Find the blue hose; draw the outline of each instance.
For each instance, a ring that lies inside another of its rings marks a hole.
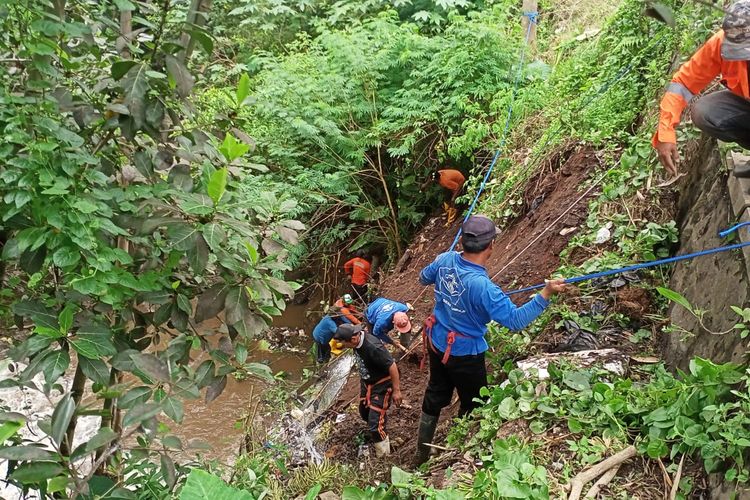
[[[598,278],[641,269],[649,268],[704,256],[741,248],[746,246],[750,246],[750,241],[746,242],[723,246],[683,255],[641,263],[621,268],[584,275],[565,279],[563,283],[571,284]],[[744,226],[750,226],[750,222],[742,222],[718,233],[719,237],[724,237]],[[537,290],[542,288],[546,285],[544,283],[511,291],[505,294],[510,295]]]

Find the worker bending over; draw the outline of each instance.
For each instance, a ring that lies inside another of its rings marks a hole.
[[[362,302],[362,304],[367,304],[368,291],[367,284],[370,278],[371,266],[370,262],[364,258],[365,254],[363,250],[358,250],[355,257],[351,259],[344,264],[344,272],[350,277],[352,289],[354,293],[354,297]]]
[[[356,325],[361,323],[361,314],[354,305],[354,300],[350,294],[345,294],[334,303],[334,309],[337,314],[344,317],[352,324]]]
[[[457,214],[457,210],[455,206],[455,200],[460,193],[465,182],[465,177],[459,170],[451,169],[443,169],[433,173],[432,179],[449,192],[451,196],[449,202],[444,202],[443,207],[447,217],[446,227],[453,223]]]
[[[464,415],[479,405],[473,400],[480,397],[480,389],[487,384],[485,361],[487,323],[493,320],[512,330],[522,330],[543,312],[550,297],[564,288],[563,280],[549,281],[543,290],[521,307],[516,307],[502,290],[489,279],[485,266],[493,250],[496,233],[495,224],[487,217],[476,215],[469,218],[462,226],[462,238],[463,254],[453,251],[442,254],[420,272],[420,282],[425,285],[434,284],[435,304],[433,315],[426,320],[423,336],[430,365],[429,379],[423,401],[418,434],[416,461],[419,465],[428,459],[429,448],[424,444],[432,442],[441,410],[450,403],[454,389],[458,392],[460,403],[459,415]]]
[[[390,442],[386,431],[387,417],[387,411],[391,401],[398,407],[402,401],[398,368],[391,355],[379,339],[365,332],[362,325],[347,325],[339,326],[333,338],[345,347],[354,349],[361,380],[359,411],[360,415],[368,424],[370,433],[373,440],[376,456],[381,457],[390,453]]]
[[[353,297],[349,294],[344,294],[341,298],[337,300],[327,313],[316,326],[313,332],[313,338],[316,346],[317,358],[318,363],[325,363],[330,360],[332,349],[330,345],[337,327],[344,324],[360,324],[361,320],[356,316],[362,316],[353,305]],[[339,350],[334,353],[339,354]]]
[[[660,161],[670,174],[676,175],[679,156],[677,148],[675,127],[680,123],[681,115],[688,103],[719,75],[725,88],[700,97],[694,103],[691,110],[692,121],[700,130],[713,137],[726,142],[734,142],[746,149],[750,149],[750,90],[748,83],[748,61],[750,57],[750,0],[734,2],[728,9],[721,30],[714,34],[687,62],[682,65],[672,79],[661,102],[658,128],[652,142],[658,153]],[[750,165],[744,164],[735,169],[734,175],[738,177],[750,177]]]
[[[412,308],[407,304],[383,298],[378,298],[367,306],[366,315],[367,322],[371,325],[370,330],[373,335],[378,338],[384,343],[392,344],[402,351],[407,351],[398,339],[392,339],[388,333],[394,328],[400,333],[407,333],[411,331],[412,327],[409,316],[406,313]]]

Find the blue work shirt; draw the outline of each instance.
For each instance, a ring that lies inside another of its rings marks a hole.
[[[394,327],[393,322],[393,315],[397,312],[407,312],[408,308],[406,304],[383,298],[378,298],[369,304],[366,311],[366,316],[367,320],[372,326],[372,334],[378,338],[383,342],[393,344],[393,341],[388,334]]]
[[[492,320],[512,330],[523,329],[541,314],[549,303],[541,295],[537,295],[521,307],[516,307],[504,292],[490,280],[485,268],[463,258],[460,253],[454,251],[441,254],[420,272],[420,280],[423,285],[435,284],[435,307],[433,313],[437,321],[432,330],[432,343],[438,349],[445,352],[447,344],[447,335],[450,330],[466,336],[457,335],[450,354],[455,356],[480,354],[489,348],[484,336],[487,330],[487,324]]]
[[[323,344],[328,344],[333,338],[338,326],[334,320],[329,315],[325,315],[320,321],[313,330],[313,335],[314,340]],[[342,323],[351,323],[346,317],[341,317]]]

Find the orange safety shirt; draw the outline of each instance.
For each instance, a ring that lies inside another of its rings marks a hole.
[[[360,257],[356,257],[351,259],[344,264],[344,269],[346,274],[351,276],[351,282],[356,285],[365,285],[370,277],[371,264],[366,260]]]
[[[451,169],[438,170],[439,178],[439,184],[443,187],[455,193],[457,193],[462,187],[465,181],[465,177],[460,171]]]
[[[356,308],[351,305],[346,305],[342,299],[338,299],[334,304],[338,309],[340,315],[348,319],[352,324],[356,325],[362,322],[354,315],[359,313]]]
[[[744,98],[750,98],[750,90],[748,86],[748,66],[746,61],[724,60],[721,55],[721,47],[725,33],[721,30],[715,34],[684,64],[679,69],[668,86],[660,105],[660,115],[658,129],[652,141],[655,147],[657,142],[676,143],[676,136],[675,127],[679,124],[682,113],[691,99],[715,79],[717,75],[721,75],[722,82],[732,92]]]

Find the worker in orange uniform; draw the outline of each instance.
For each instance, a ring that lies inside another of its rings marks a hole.
[[[465,177],[460,171],[453,169],[444,169],[436,171],[433,175],[432,179],[445,189],[451,193],[451,197],[449,202],[444,202],[443,206],[447,216],[447,221],[446,226],[449,226],[454,221],[458,211],[455,207],[455,200],[460,193],[465,182]]]
[[[337,314],[345,318],[351,322],[351,324],[357,325],[361,323],[361,320],[359,319],[362,315],[356,308],[354,305],[354,300],[350,294],[345,294],[333,304]]]
[[[750,0],[742,0],[732,4],[728,9],[721,30],[714,34],[687,62],[682,65],[672,79],[661,102],[658,129],[652,142],[658,153],[660,161],[670,174],[676,175],[679,156],[677,148],[675,127],[680,123],[681,115],[688,103],[719,75],[725,88],[698,98],[692,106],[691,117],[694,124],[706,134],[726,142],[735,142],[745,149],[750,149],[750,92],[748,81],[748,61],[750,57]],[[742,165],[733,172],[736,177],[750,177],[750,165]]]
[[[369,261],[365,259],[365,255],[363,251],[359,250],[354,258],[351,259],[344,264],[344,270],[351,280],[351,285],[356,298],[360,300],[363,304],[367,304],[367,295],[368,297],[367,283],[370,278],[371,265]]]

